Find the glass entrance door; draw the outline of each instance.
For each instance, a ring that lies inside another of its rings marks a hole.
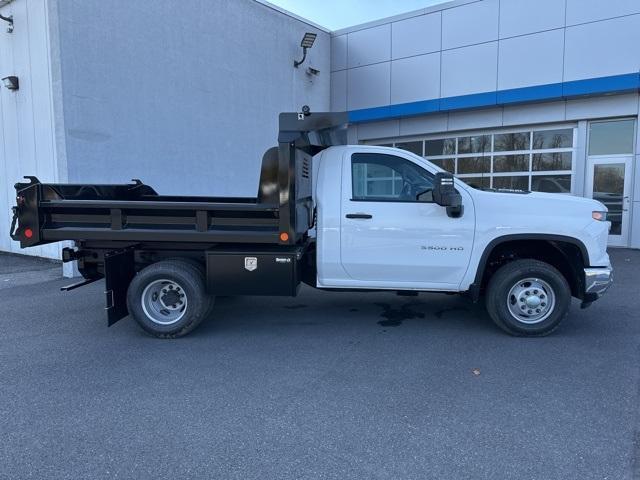
[[[593,198],[603,203],[608,209],[608,219],[611,223],[611,228],[609,236],[609,244],[613,246],[628,246],[629,211],[631,203],[631,174],[632,156],[617,156],[615,157],[594,157],[589,160],[589,167],[587,175],[587,194]]]

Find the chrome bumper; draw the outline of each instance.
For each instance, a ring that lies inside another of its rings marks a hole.
[[[596,300],[606,292],[613,282],[611,265],[610,267],[590,268],[585,268],[584,272],[585,300],[589,302]]]

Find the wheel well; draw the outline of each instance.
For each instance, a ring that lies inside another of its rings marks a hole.
[[[572,296],[580,298],[583,292],[583,278],[581,274],[586,263],[581,250],[578,245],[571,242],[539,239],[521,239],[519,240],[511,240],[500,243],[493,248],[489,253],[484,264],[480,286],[481,292],[485,289],[492,275],[502,266],[512,261],[520,259],[535,259],[550,264],[559,270],[570,285]]]

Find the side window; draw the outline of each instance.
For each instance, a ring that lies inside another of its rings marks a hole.
[[[433,188],[433,175],[417,165],[405,159],[391,155],[374,153],[357,153],[352,156],[352,200],[417,202],[420,195],[422,202],[428,201],[429,195],[423,195]]]

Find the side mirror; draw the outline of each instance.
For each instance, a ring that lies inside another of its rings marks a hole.
[[[461,216],[463,211],[462,200],[461,194],[457,192],[454,185],[454,179],[453,174],[441,172],[435,175],[433,194],[433,201],[439,205],[447,208],[447,215],[455,218]]]

